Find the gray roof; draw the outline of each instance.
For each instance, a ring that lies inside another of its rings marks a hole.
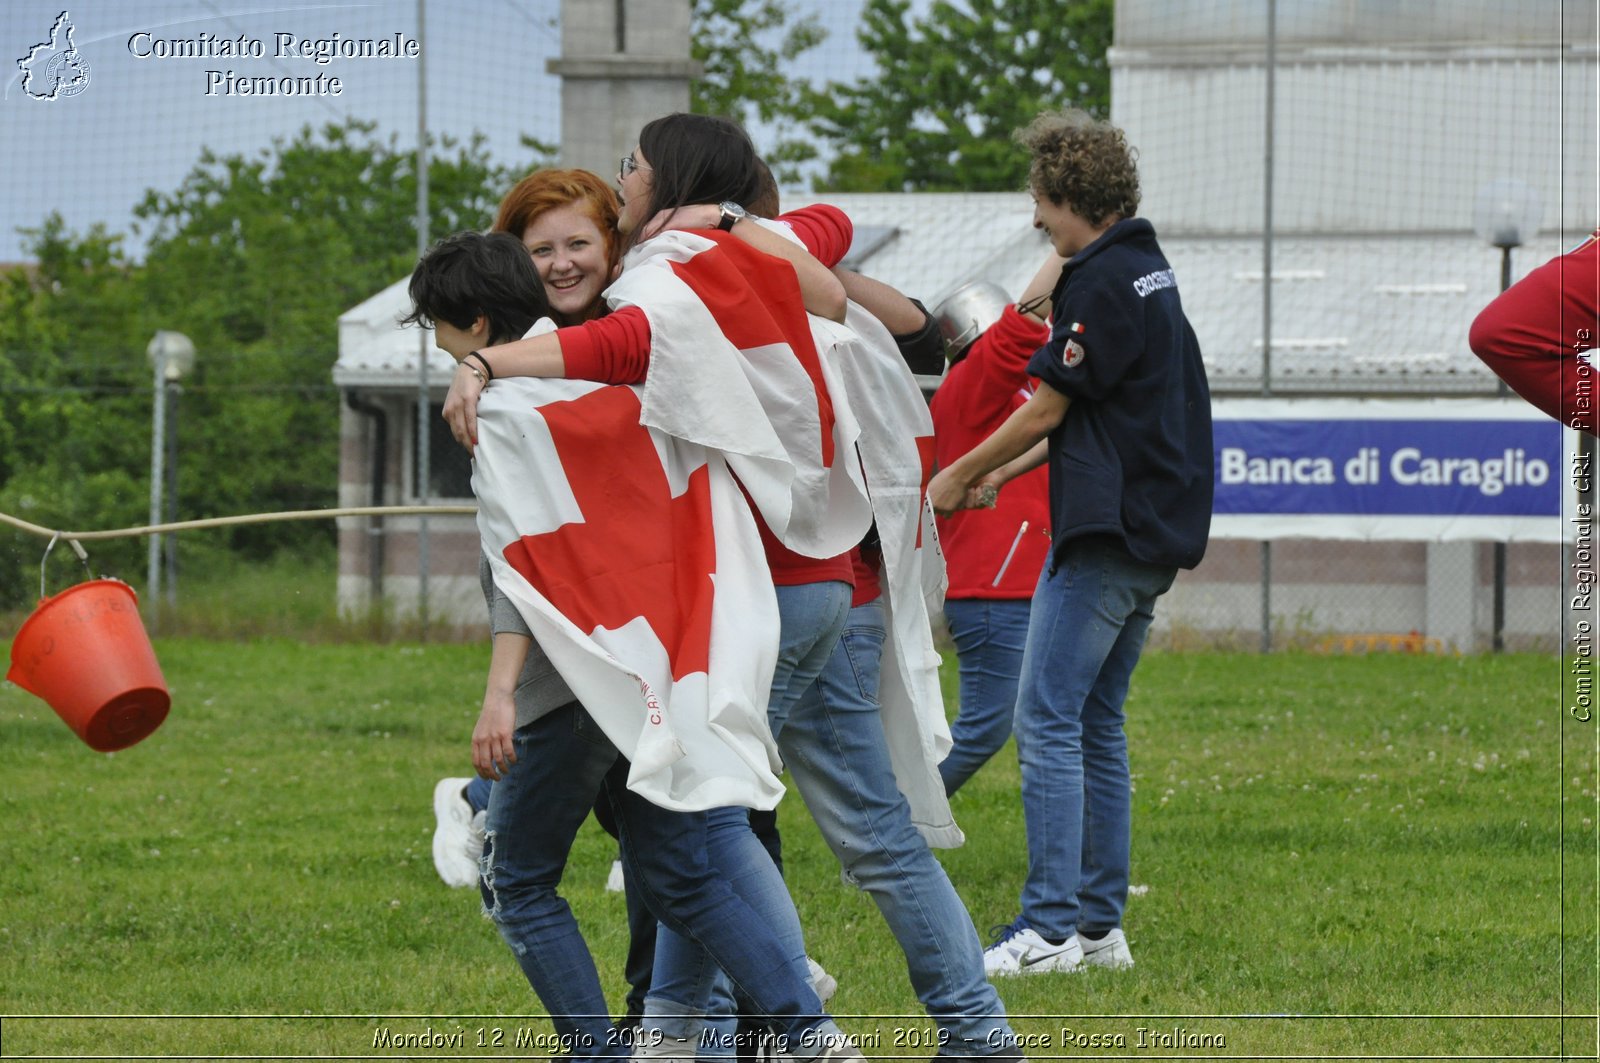
[[[920,193],[822,194],[822,200],[840,208],[853,220],[861,243],[862,229],[892,229],[895,235],[864,261],[847,263],[931,307],[959,286],[973,279],[988,279],[1015,294],[1032,277],[1049,249],[1043,233],[1032,228],[1032,204],[1026,192],[1010,193]]]
[[[420,344],[426,343],[430,384],[447,388],[454,365],[452,359],[432,343],[432,332],[413,327],[403,328],[398,323],[411,309],[407,278],[400,279],[339,316],[338,357],[333,368],[333,381],[339,387],[416,387]]]
[[[1498,292],[1500,253],[1471,235],[1433,236],[1291,236],[1274,242],[1271,368],[1273,391],[1462,392],[1493,390],[1497,380],[1469,350],[1466,335],[1474,317]],[[1198,336],[1214,391],[1259,391],[1263,364],[1262,248],[1259,239],[1167,238],[1161,242],[1177,276],[1185,310]],[[1554,242],[1517,252],[1515,262],[1519,275],[1559,250]]]

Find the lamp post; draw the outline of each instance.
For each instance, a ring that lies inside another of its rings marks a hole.
[[[168,387],[175,388],[178,380],[194,366],[195,347],[188,337],[179,332],[158,330],[147,346],[147,354],[153,369],[153,415],[151,445],[151,468],[150,525],[163,523],[165,452],[167,448],[166,410]],[[151,605],[153,621],[160,590],[162,546],[162,536],[154,534],[149,537],[147,568],[147,594]]]
[[[1536,189],[1525,182],[1514,179],[1502,179],[1486,183],[1478,192],[1474,208],[1473,227],[1479,238],[1502,251],[1501,291],[1510,286],[1511,250],[1523,244],[1537,233],[1542,219],[1542,204]]]
[[[1530,185],[1517,179],[1500,179],[1481,186],[1476,198],[1473,219],[1474,230],[1481,240],[1501,250],[1500,291],[1506,290],[1511,285],[1511,252],[1537,233],[1542,215],[1542,206],[1537,191]],[[1497,653],[1504,651],[1506,571],[1506,544],[1502,541],[1493,544],[1493,609],[1492,650]],[[1502,396],[1510,394],[1507,384],[1501,379],[1497,391]]]

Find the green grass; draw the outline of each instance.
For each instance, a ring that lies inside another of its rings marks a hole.
[[[106,570],[92,557],[87,570],[62,550],[55,557],[43,590],[53,596],[81,582],[104,575],[128,582],[134,588],[147,629],[159,634],[243,638],[277,635],[328,641],[347,630],[354,636],[357,627],[341,622],[336,609],[336,558],[331,549],[302,555],[285,552],[267,560],[244,564],[223,554],[190,550],[183,552],[175,606],[168,605],[171,583],[164,584],[160,602],[151,602],[142,570]],[[34,608],[37,583],[30,583],[26,600],[0,610],[0,631],[13,634]]]
[[[1149,654],[1136,675],[1128,707],[1135,790],[1135,884],[1126,922],[1137,968],[1007,980],[999,988],[1018,1029],[1039,1038],[1030,1056],[1593,1056],[1596,985],[1596,727],[1564,717],[1557,658]],[[386,645],[169,638],[156,643],[175,700],[171,718],[145,743],[112,755],[90,752],[42,702],[0,685],[0,1039],[4,1055],[543,1056],[549,1023],[472,895],[442,887],[431,868],[431,784],[443,774],[462,774],[488,653],[482,644]],[[869,1055],[930,1057],[933,1047],[897,948],[867,897],[845,887],[798,799],[781,805],[788,874],[813,952],[841,981],[833,1006],[847,1030],[882,1035]],[[969,842],[941,856],[981,931],[1014,916],[1025,855],[1014,753],[1009,746],[953,802]],[[587,931],[614,1006],[622,1001],[623,902],[601,890],[614,846],[591,822],[578,838],[565,890]],[[378,1029],[464,1036],[462,1048],[374,1048]],[[1139,1048],[1137,1030],[1178,1028],[1208,1045]]]
[[[247,561],[212,544],[197,543],[184,548],[175,596],[170,581],[164,583],[157,603],[149,600],[142,570],[108,573],[133,585],[147,628],[155,635],[231,639],[282,637],[317,643],[420,640],[420,625],[414,616],[395,616],[385,607],[355,615],[340,614],[337,598],[337,557],[331,546],[282,551],[269,558]],[[56,553],[45,588],[54,595],[92,576],[64,550]],[[433,618],[426,641],[469,640],[484,637],[486,621],[460,626]],[[0,632],[14,632],[33,610],[37,600],[31,597],[23,604],[0,608]],[[103,572],[91,561],[90,572],[96,577]],[[39,585],[29,582],[29,596]]]

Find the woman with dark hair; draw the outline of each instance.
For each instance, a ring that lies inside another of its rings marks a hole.
[[[659,211],[700,204],[729,202],[741,205],[754,202],[765,192],[760,161],[746,133],[733,122],[696,114],[674,113],[652,121],[641,129],[636,152],[623,162],[624,211],[633,221],[621,223],[621,231],[629,237],[629,249],[648,234],[637,223]],[[651,174],[644,196],[634,196],[632,201],[640,207],[652,207],[651,213],[630,212],[627,179],[637,169]],[[641,161],[628,165],[636,157],[651,160],[648,166]]]
[[[764,255],[783,259],[793,267],[806,311],[842,322],[846,300],[843,284],[805,248],[749,221],[741,203],[763,194],[753,144],[735,123],[707,116],[675,113],[653,121],[641,130],[639,146],[621,159],[618,178],[623,200],[616,224],[625,257],[638,245],[670,228],[690,226],[704,219],[704,204],[720,204],[715,229],[733,234]],[[526,376],[601,380],[610,384],[642,381],[651,358],[651,322],[647,311],[634,305],[596,321],[488,349],[494,377]],[[465,366],[458,367],[442,412],[458,442],[470,449],[476,442],[476,400],[483,386]],[[849,243],[848,228],[821,233],[841,258]],[[764,272],[775,265],[747,255],[742,256]],[[811,247],[809,233],[796,230]],[[575,355],[580,364],[567,365]]]
[[[722,412],[738,427],[758,417],[791,458],[777,475],[771,453],[754,459],[725,438],[716,443],[747,488],[776,590],[780,626],[768,717],[777,719],[816,679],[833,648],[850,607],[852,572],[848,554],[870,522],[864,491],[852,497],[848,462],[831,463],[838,430],[805,310],[842,320],[845,308],[844,290],[828,269],[797,244],[748,220],[741,205],[761,192],[754,148],[737,124],[703,116],[670,115],[649,124],[619,170],[624,202],[617,223],[626,248],[623,277],[608,295],[615,311],[585,324],[472,352],[453,382],[444,413],[459,441],[470,447],[476,442],[476,400],[487,380],[519,376],[574,378],[614,384],[639,384],[655,373],[644,393],[643,422],[694,442],[724,432]],[[694,1055],[714,970],[719,965],[757,1008],[770,1012],[772,994],[751,993],[751,979],[810,984],[799,920],[781,876],[749,827],[747,808],[727,806],[705,814],[704,857],[746,910],[754,910],[765,933],[776,933],[786,955],[780,970],[753,972],[703,927],[675,916],[655,890],[662,855],[624,838],[624,860],[662,920],[656,979],[647,1007],[654,1026],[641,1043],[641,1054]],[[782,385],[740,397],[700,386],[705,365],[733,366],[752,345],[768,352],[761,367]],[[855,1051],[840,1035],[789,1021],[778,1025],[789,1054],[797,1058],[850,1058]],[[776,401],[792,412],[796,383],[815,395],[816,406],[796,424],[779,423],[762,402]],[[706,203],[718,203],[715,228],[698,232],[666,231],[704,216]],[[673,391],[665,410],[651,407],[653,386],[675,384],[690,391]],[[848,227],[827,235],[837,259],[848,245]],[[769,352],[787,346],[792,360]]]
[[[607,308],[600,294],[617,275],[621,248],[615,225],[621,206],[615,192],[599,177],[582,169],[542,169],[525,176],[502,199],[492,231],[511,234],[525,246],[538,273],[550,318],[558,325],[574,325],[602,315]],[[440,779],[432,796],[437,826],[433,838],[434,864],[443,882],[453,887],[477,886],[492,784],[481,777]],[[490,602],[491,632],[514,631],[526,634],[525,626],[506,597],[495,591],[486,558],[480,562],[480,581]],[[543,653],[529,655],[523,691],[566,690]],[[641,942],[642,961],[630,962],[630,975],[642,968],[640,978],[630,978],[630,985],[647,982],[653,932]],[[637,924],[636,939],[645,928],[644,919],[629,919]],[[597,804],[597,817],[605,815],[604,804]]]

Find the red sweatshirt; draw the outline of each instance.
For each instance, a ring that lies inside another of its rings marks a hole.
[[[937,520],[949,579],[948,598],[1030,599],[1051,546],[1047,467],[1042,466],[1008,483],[1000,492],[995,509],[964,510]],[[967,356],[951,367],[931,400],[930,409],[935,429],[935,461],[944,468],[984,440],[1031,397],[1033,384],[1025,371],[1032,354],[1048,340],[1048,328],[1008,305],[999,320],[974,342]]]
[[[1571,251],[1541,265],[1497,297],[1474,319],[1468,339],[1473,352],[1519,395],[1565,425],[1596,435],[1596,404],[1600,402],[1600,372],[1583,356],[1600,344],[1600,238],[1599,231]]]
[[[612,384],[638,384],[644,380],[649,366],[651,335],[648,319],[642,309],[632,306],[618,309],[607,316],[557,331],[568,378],[594,380]],[[852,583],[853,569],[850,552],[827,559],[810,558],[786,548],[773,534],[757,509],[752,508],[775,585],[788,586],[830,581]],[[833,206],[815,205],[781,216],[814,256],[830,267],[843,258],[851,242],[853,230],[847,216]]]

